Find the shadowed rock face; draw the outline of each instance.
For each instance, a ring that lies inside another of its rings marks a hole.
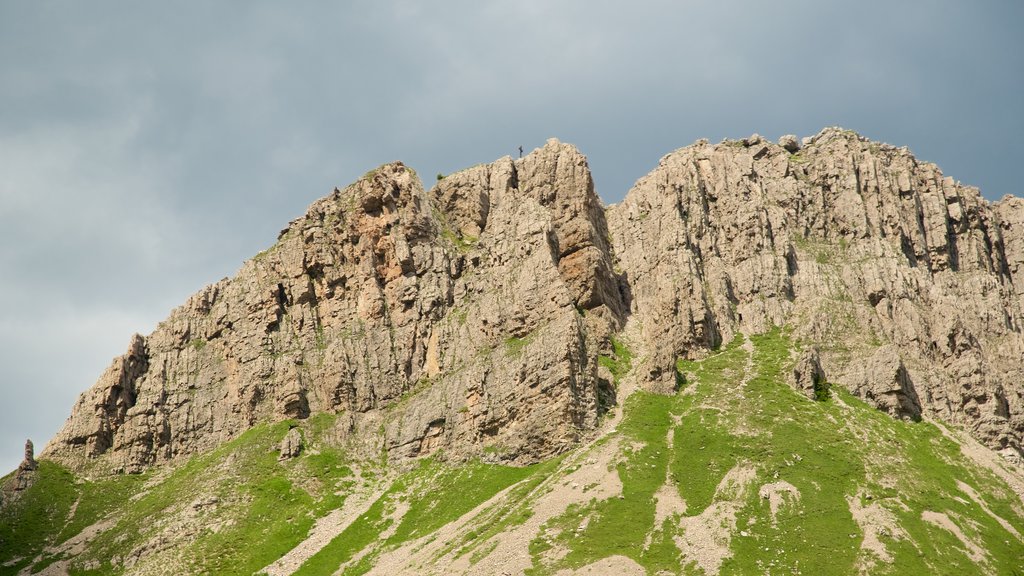
[[[387,164],[311,205],[306,215],[290,223],[274,246],[245,263],[237,275],[201,290],[146,337],[134,336],[128,349],[79,400],[62,431],[49,445],[47,456],[76,467],[93,458],[109,469],[133,471],[215,447],[261,421],[308,417],[325,411],[340,414],[338,439],[357,453],[403,458],[436,452],[455,458],[486,455],[515,463],[533,462],[563,451],[596,427],[612,378],[598,367],[598,355],[611,352],[611,337],[625,328],[640,365],[633,377],[647,389],[673,390],[676,360],[700,356],[741,332],[757,332],[782,324],[821,350],[812,372],[859,394],[895,416],[934,416],[967,426],[992,447],[1019,449],[1024,428],[1022,302],[1024,295],[1024,201],[1012,197],[993,204],[905,152],[829,128],[796,153],[756,137],[712,146],[704,142],[671,153],[617,205],[605,209],[596,195],[586,159],[573,147],[553,140],[520,160],[505,158],[448,176],[427,193],[414,173],[400,163]]]

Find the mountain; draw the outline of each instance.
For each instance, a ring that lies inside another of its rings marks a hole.
[[[0,574],[430,574],[766,574],[1012,574],[1024,571],[1024,200],[1010,196],[992,204],[906,151],[831,127],[812,137],[696,143],[665,156],[617,205],[605,207],[596,195],[585,156],[555,139],[521,159],[506,158],[443,177],[427,192],[414,171],[396,161],[317,201],[239,272],[195,294],[147,336],[139,336],[78,401],[65,425],[42,453],[5,478],[0,507]]]

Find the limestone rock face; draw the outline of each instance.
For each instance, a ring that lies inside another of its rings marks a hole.
[[[245,263],[235,277],[203,288],[148,335],[132,337],[127,351],[84,393],[46,455],[73,467],[91,465],[132,472],[213,448],[259,423],[332,414],[336,439],[357,454],[398,459],[440,453],[447,458],[478,457],[527,464],[564,451],[596,428],[620,377],[598,363],[627,337],[633,359],[630,380],[649,390],[671,392],[677,385],[676,361],[698,357],[738,335],[784,326],[810,348],[792,367],[794,384],[810,396],[823,379],[844,386],[897,417],[934,417],[965,426],[993,448],[1019,452],[1024,434],[1024,200],[1008,197],[994,204],[901,150],[832,127],[801,143],[787,135],[776,145],[757,135],[716,145],[703,141],[669,154],[616,205],[606,209],[596,195],[586,158],[573,147],[553,140],[521,159],[504,158],[450,175],[426,192],[414,172],[399,162],[385,165],[315,203],[282,231],[276,244]]]
[[[279,449],[279,460],[285,460],[299,456],[303,448],[303,440],[302,435],[298,428],[291,428],[282,440]]]
[[[48,456],[73,464],[99,458],[113,468],[131,472],[216,446],[262,421],[301,419],[322,412],[338,414],[338,437],[357,453],[403,457],[429,454],[443,447],[451,458],[487,453],[506,462],[531,462],[566,449],[596,425],[599,413],[597,355],[612,330],[619,328],[623,308],[614,276],[603,207],[595,193],[585,158],[574,147],[553,141],[516,162],[508,158],[449,176],[427,194],[414,173],[400,163],[385,165],[314,204],[282,232],[276,245],[245,263],[237,275],[203,289],[175,311],[149,337],[134,336],[128,349],[79,400],[69,420],[51,445]]]
[[[819,390],[828,381],[820,364],[819,352],[814,348],[808,348],[796,362],[792,371],[792,385],[810,399],[817,399]]]
[[[790,326],[796,337],[818,345],[825,374],[895,415],[914,417],[917,412],[967,427],[992,448],[1020,450],[1024,432],[1024,336],[1024,300],[1022,296],[1024,240],[1024,200],[1011,197],[990,204],[975,190],[944,176],[936,166],[918,161],[906,150],[871,142],[849,131],[832,127],[807,140],[798,151],[787,137],[779,146],[757,137],[711,145],[703,141],[665,156],[652,172],[639,180],[622,203],[610,208],[608,218],[617,265],[629,290],[631,319],[640,325],[646,374],[662,380],[670,377],[674,362],[731,340],[737,332],[758,333],[775,326]],[[842,378],[848,365],[860,368]]]
[[[921,415],[921,407],[919,398],[906,368],[896,349],[890,344],[881,347],[863,362],[852,364],[846,374],[842,376],[840,382],[853,393],[860,396],[879,409],[895,417],[915,420],[919,420]]]

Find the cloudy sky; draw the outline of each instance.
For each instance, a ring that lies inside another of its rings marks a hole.
[[[26,436],[41,448],[65,420],[75,399],[127,345],[132,332],[148,333],[176,305],[204,285],[235,273],[243,260],[273,243],[279,230],[314,200],[384,161],[402,160],[425,176],[448,172],[541,145],[551,135],[575,144],[589,157],[598,193],[614,203],[666,153],[701,138],[808,135],[835,124],[911,150],[993,199],[1024,191],[1016,172],[1024,153],[1024,5],[1016,0],[979,2],[655,1],[621,2],[598,1],[436,2],[64,2],[0,0],[0,302],[0,474],[17,466]]]

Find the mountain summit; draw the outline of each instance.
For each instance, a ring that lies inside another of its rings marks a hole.
[[[398,162],[382,166],[315,203],[282,231],[276,244],[245,263],[237,275],[200,290],[147,336],[133,335],[127,351],[79,398],[68,421],[35,463],[6,479],[0,511],[0,573],[38,573],[420,574],[425,573],[537,574],[774,573],[1005,573],[1024,569],[1024,200],[1010,196],[993,203],[901,149],[829,127],[813,137],[696,143],[665,156],[617,205],[605,207],[596,195],[586,159],[576,148],[553,139],[521,159],[504,158],[447,176],[426,192],[415,172]]]

